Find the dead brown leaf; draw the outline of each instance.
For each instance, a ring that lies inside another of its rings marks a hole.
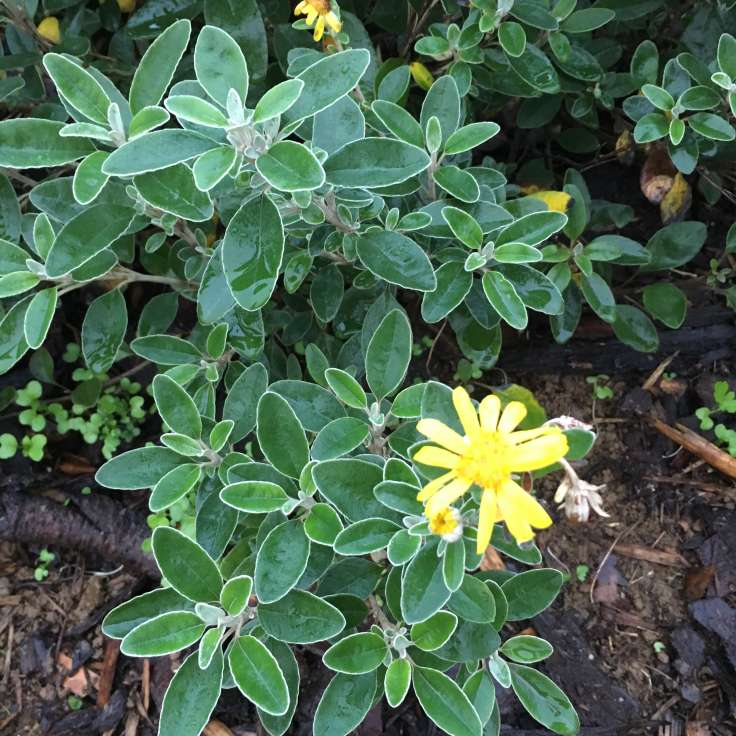
[[[689,210],[692,203],[692,192],[689,183],[679,171],[675,176],[671,187],[663,197],[660,204],[660,212],[662,223],[665,225],[675,222],[681,221]]]
[[[219,720],[211,720],[203,730],[204,736],[233,736],[233,732]],[[252,736],[256,736],[254,732],[244,732],[247,734],[252,734]]]
[[[694,601],[703,598],[716,572],[715,564],[691,568],[686,574],[684,590],[685,598],[689,601]]]
[[[493,547],[489,545],[486,550],[480,564],[480,569],[484,571],[495,570],[505,570],[506,566],[499,554]]]

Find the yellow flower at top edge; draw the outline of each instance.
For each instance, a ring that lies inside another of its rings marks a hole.
[[[306,15],[306,23],[310,26],[314,26],[314,30],[313,37],[315,41],[320,41],[324,33],[326,24],[332,32],[337,33],[341,32],[342,24],[339,18],[332,8],[332,4],[331,0],[302,0],[294,9],[294,15]]]
[[[501,413],[501,400],[495,395],[486,396],[481,402],[477,412],[466,390],[458,386],[452,393],[453,403],[465,433],[461,435],[437,419],[421,419],[416,429],[439,446],[423,446],[413,457],[418,463],[446,469],[446,473],[427,483],[417,496],[418,501],[426,502],[425,513],[430,520],[461,497],[475,484],[482,489],[476,551],[481,555],[489,544],[494,524],[503,520],[518,543],[530,541],[534,535],[533,528],[542,529],[552,525],[552,520],[537,500],[514,481],[511,474],[540,469],[559,461],[568,451],[567,439],[558,427],[544,426],[528,430],[514,431],[526,415],[526,407],[518,401],[511,401]]]

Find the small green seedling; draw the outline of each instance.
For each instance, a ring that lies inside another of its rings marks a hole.
[[[49,565],[55,560],[55,555],[44,548],[40,552],[38,556],[36,568],[34,570],[34,577],[36,581],[41,582],[49,575],[48,569]]]

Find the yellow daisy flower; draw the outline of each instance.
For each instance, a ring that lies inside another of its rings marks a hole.
[[[494,524],[498,521],[505,521],[509,531],[518,543],[530,541],[534,535],[532,528],[542,529],[551,525],[552,520],[539,502],[513,480],[512,474],[539,469],[559,461],[568,451],[567,439],[558,427],[544,426],[529,430],[514,431],[527,414],[526,407],[518,401],[511,401],[501,414],[501,402],[497,396],[489,395],[482,400],[477,413],[466,390],[458,386],[452,393],[454,406],[465,432],[464,437],[436,419],[421,419],[416,429],[439,446],[424,446],[413,456],[417,462],[448,470],[442,475],[426,484],[416,498],[425,503],[425,514],[430,520],[462,496],[475,484],[482,489],[476,551],[481,555],[489,544]]]
[[[307,15],[306,22],[309,26],[314,26],[314,30],[313,37],[315,41],[320,41],[324,33],[326,24],[334,33],[339,33],[342,27],[342,23],[337,15],[332,9],[332,5],[331,0],[302,0],[294,9],[294,15]]]
[[[463,528],[459,511],[452,506],[440,509],[429,519],[429,527],[433,534],[440,535],[446,542],[456,542],[462,535]]]

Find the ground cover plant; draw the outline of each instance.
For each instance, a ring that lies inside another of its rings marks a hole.
[[[577,523],[608,514],[602,487],[576,467],[595,445],[594,429],[569,416],[549,416],[531,392],[512,381],[483,383],[521,333],[565,346],[592,319],[628,348],[650,354],[687,319],[690,297],[681,279],[702,255],[710,225],[690,213],[695,195],[712,205],[726,199],[736,128],[736,16],[727,2],[687,11],[688,30],[660,48],[649,37],[672,21],[670,5],[656,0],[506,0],[354,3],[199,0],[94,3],[21,0],[3,4],[0,97],[8,112],[0,125],[0,372],[12,378],[1,390],[0,458],[42,463],[52,457],[48,439],[97,446],[95,482],[118,497],[148,491],[150,537],[143,545],[160,572],[160,585],[112,609],[101,626],[127,656],[145,658],[184,653],[161,706],[159,734],[201,734],[223,691],[237,689],[256,709],[264,730],[278,736],[291,728],[301,688],[296,649],[320,644],[322,664],[334,673],[313,715],[315,735],[346,736],[382,698],[394,710],[413,696],[428,719],[451,736],[498,735],[501,719],[496,687],[513,691],[531,717],[555,734],[577,734],[581,721],[563,690],[535,666],[554,652],[548,641],[513,627],[549,607],[566,581],[561,571],[546,566],[533,537],[552,525],[551,502]],[[646,223],[629,204],[592,196],[590,157],[641,165],[640,190],[659,210]],[[733,308],[733,228],[708,263],[704,286]],[[733,391],[723,382],[697,416],[706,432],[715,426],[710,415],[732,413]],[[437,376],[422,370],[420,356],[442,350],[449,340],[455,361]],[[589,377],[596,400],[612,398],[608,373]],[[715,437],[730,449],[734,433],[720,422]],[[493,569],[486,556],[499,553],[509,564]],[[536,481],[555,478],[546,500]],[[41,577],[55,558],[45,549]]]

